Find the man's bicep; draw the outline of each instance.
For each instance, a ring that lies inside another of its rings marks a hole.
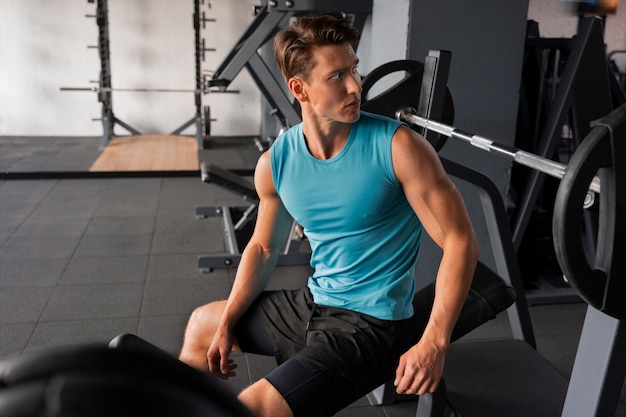
[[[430,144],[422,137],[412,132],[406,132],[394,139],[393,158],[396,175],[402,186],[406,197],[427,232],[435,242],[441,246],[447,233],[452,232],[460,227],[467,221],[464,202],[456,187],[445,171],[436,153]]]
[[[267,250],[280,250],[286,240],[291,229],[292,219],[282,203],[274,186],[269,159],[269,152],[265,152],[260,158],[255,171],[255,186],[260,199],[257,214],[257,218],[254,233],[252,237],[257,243],[262,245]]]

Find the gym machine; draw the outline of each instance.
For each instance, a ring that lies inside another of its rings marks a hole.
[[[447,51],[431,51],[423,63],[407,60],[392,61],[375,69],[363,79],[362,104],[363,110],[395,117],[404,109],[431,120],[435,119],[451,123],[454,117],[454,108],[450,92],[447,87],[448,74],[451,62],[451,53]],[[491,319],[506,308],[513,336],[517,340],[526,345],[534,348],[535,340],[515,252],[512,242],[508,220],[500,193],[493,181],[479,172],[442,158],[442,162],[446,171],[451,177],[467,182],[475,187],[480,197],[481,206],[494,256],[496,271],[489,271],[513,290],[517,296],[510,304],[494,311]],[[419,396],[415,417],[441,417],[454,415],[447,398],[447,386],[443,380],[435,393]],[[367,398],[372,405],[384,405],[405,400],[416,400],[416,396],[396,395],[394,384],[390,381],[368,394]],[[367,98],[369,90],[381,79],[395,72],[404,72],[405,76],[385,92],[373,98]],[[437,150],[445,144],[447,137],[437,132],[412,125],[426,137]],[[461,334],[469,333],[472,327],[468,326],[462,313],[456,326],[467,330]],[[427,315],[431,305],[422,301],[425,306],[414,305],[416,311]],[[473,280],[480,280],[485,271],[485,266],[480,263]]]
[[[589,132],[566,165],[498,143],[490,139],[423,117],[417,109],[424,108],[421,104],[411,106],[402,101],[402,81],[372,100],[371,108],[364,102],[363,109],[385,109],[384,114],[403,120],[417,128],[465,142],[470,145],[506,158],[561,180],[555,200],[553,223],[555,252],[565,277],[589,305],[582,332],[572,374],[569,383],[545,361],[541,361],[534,349],[505,342],[475,342],[483,347],[474,348],[474,343],[455,344],[450,348],[446,385],[426,400],[427,411],[420,410],[422,398],[418,401],[417,416],[464,416],[515,415],[552,416],[559,412],[564,416],[611,416],[615,414],[626,370],[626,358],[622,355],[626,345],[626,306],[623,301],[626,290],[626,262],[623,251],[626,246],[626,219],[620,215],[626,208],[626,167],[623,159],[626,154],[626,104],[622,104],[594,122]],[[495,373],[506,366],[511,371],[511,358],[515,358],[518,370],[534,370],[535,374],[524,373],[526,378],[541,378],[544,385],[551,386],[550,390],[532,391],[533,381],[507,378],[509,385],[502,390]],[[582,221],[586,209],[598,211],[598,220],[595,252],[590,259],[587,244],[581,238]],[[498,409],[485,405],[481,407],[474,402],[478,400],[455,389],[470,391],[477,381],[489,381],[479,385],[488,391],[481,391],[482,403],[493,401]],[[437,65],[430,65],[429,76],[436,78]],[[445,142],[439,136],[432,145],[439,149]],[[477,367],[472,366],[480,352],[484,361]],[[428,57],[434,59],[441,55],[440,51]],[[401,97],[397,104],[393,101],[397,94]],[[504,211],[500,209],[499,218],[504,217]],[[369,86],[366,77],[364,87]],[[450,389],[446,400],[446,388]],[[488,397],[490,393],[500,397]]]
[[[611,72],[605,50],[602,19],[595,17],[581,19],[577,35],[572,38],[541,38],[537,22],[528,21],[516,139],[515,143],[517,147],[528,150],[544,158],[553,158],[566,163],[572,153],[591,130],[590,123],[606,115],[613,109],[626,101],[626,97],[618,81]],[[529,171],[513,165],[510,188],[514,191],[514,207],[510,212],[514,243],[520,264],[528,266],[523,272],[527,290],[527,300],[531,304],[579,302],[578,293],[560,280],[560,273],[550,240],[551,234],[549,221],[553,210],[553,196],[558,185],[556,181],[545,177],[541,171]],[[586,243],[589,252],[593,252],[596,220],[592,212],[586,212],[584,216]],[[531,261],[538,253],[552,253],[543,266]]]
[[[315,13],[324,13],[340,15],[351,18],[355,27],[362,32],[366,19],[372,13],[373,0],[279,0],[266,0],[257,10],[255,19],[237,42],[235,46],[222,63],[211,75],[207,82],[207,86],[223,90],[228,86],[244,67],[246,68],[267,102],[271,108],[270,112],[277,117],[282,128],[287,128],[300,122],[301,118],[297,103],[293,103],[290,95],[285,92],[282,76],[275,71],[271,70],[258,52],[278,30],[289,25],[291,19],[300,15]]]
[[[30,354],[0,363],[0,414],[4,417],[42,417],[105,416],[131,417],[144,416],[167,417],[175,416],[252,417],[251,413],[237,400],[235,392],[215,377],[184,364],[169,354],[133,335],[120,335],[107,344],[99,344],[58,348]]]
[[[201,166],[201,178],[203,182],[215,184],[237,195],[249,203],[248,205],[234,206],[223,205],[219,206],[201,206],[196,208],[196,218],[222,217],[225,243],[227,248],[227,253],[202,255],[198,256],[198,267],[203,272],[211,272],[217,268],[238,267],[241,257],[241,253],[251,236],[255,223],[259,199],[253,184],[235,173],[213,164],[207,164],[203,162]],[[278,258],[277,265],[281,266],[290,265],[305,265],[309,263],[310,257],[310,252],[303,248],[304,238],[303,234],[296,222],[293,222],[289,237]]]

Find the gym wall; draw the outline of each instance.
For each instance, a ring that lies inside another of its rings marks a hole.
[[[448,83],[454,100],[455,112],[454,126],[511,145],[514,141],[528,6],[528,1],[514,0],[493,0],[477,2],[468,2],[464,0],[443,0],[435,1],[417,0],[411,3],[407,58],[422,61],[432,48],[452,51],[452,58]],[[509,184],[511,162],[452,139],[439,151],[442,156],[484,173],[493,180],[504,195]],[[458,181],[474,224],[481,247],[481,256],[488,265],[493,266],[490,254],[492,250],[483,220],[480,200],[475,188]],[[427,240],[420,258],[423,285],[435,278],[437,261],[441,253]]]
[[[95,19],[85,15],[95,15],[96,5],[85,0],[1,0],[0,8],[0,136],[101,136],[101,123],[91,120],[100,117],[101,108],[95,92],[74,92],[60,91],[60,87],[95,87],[101,67],[97,49],[87,46],[97,46],[98,28]],[[193,0],[108,0],[111,74],[114,88],[194,89],[195,85],[194,33],[192,24]],[[169,133],[191,118],[195,112],[193,93],[147,92],[113,92],[113,109],[116,116],[145,134]],[[243,70],[228,87],[240,94],[211,94],[203,96],[203,105],[211,105],[211,116],[218,120],[211,125],[212,134],[225,136],[258,135],[262,117],[261,104],[262,96],[247,72]],[[364,73],[389,60],[403,58],[405,53],[408,0],[376,0],[374,7],[376,17],[368,22],[364,31],[361,68]],[[202,69],[216,70],[254,19],[253,7],[262,4],[263,0],[211,0],[200,6],[206,17],[217,21],[206,23],[201,35],[205,40],[205,47],[216,49],[206,52]],[[372,36],[373,31],[381,30],[386,36]],[[119,134],[125,133],[121,127],[115,127]],[[194,134],[194,126],[184,133]]]
[[[94,92],[60,92],[60,86],[90,87],[98,77],[100,65],[97,50],[87,47],[97,45],[98,28],[94,18],[84,17],[95,12],[95,4],[84,0],[1,0],[0,8],[0,136],[100,136],[101,123],[91,120],[100,117],[100,105]],[[193,0],[109,0],[109,25],[113,87],[170,88],[194,89],[194,37],[192,24]],[[519,2],[480,1],[476,2],[440,2],[397,0],[374,0],[373,15],[366,25],[359,53],[363,75],[385,62],[406,57],[410,2],[414,11],[421,9],[425,27],[447,27],[451,37],[468,38],[449,27],[447,12],[466,3],[475,5],[477,15],[500,4],[512,4],[515,9],[521,7]],[[137,93],[115,92],[113,99],[113,108],[117,116],[145,133],[168,133],[192,117],[194,110],[193,93]],[[261,95],[245,70],[230,85],[241,94],[214,94],[203,96],[203,104],[211,106],[212,116],[219,120],[211,126],[214,135],[257,135],[261,122]],[[215,52],[207,51],[203,69],[216,69],[253,19],[252,8],[264,0],[210,0],[201,6],[207,18],[215,18],[217,22],[208,22],[202,32],[207,48],[216,48]],[[572,36],[576,29],[577,17],[568,12],[571,2],[563,0],[529,0],[528,17],[539,21],[541,31],[547,36]],[[617,13],[607,18],[606,38],[608,50],[626,49],[626,6],[622,0]],[[437,4],[446,5],[442,16],[428,16],[428,10]],[[419,60],[424,59],[421,51],[410,51],[409,55]],[[626,55],[619,63],[626,67]],[[459,60],[454,57],[453,69]]]
[[[100,117],[101,107],[94,92],[61,92],[60,87],[93,87],[99,76],[100,62],[97,49],[87,47],[98,45],[98,27],[95,18],[84,16],[96,14],[96,4],[84,0],[1,0],[0,6],[0,135],[29,136],[98,136],[102,134],[102,124],[91,119]],[[112,86],[117,88],[195,89],[195,45],[193,23],[194,0],[108,0],[111,74]],[[113,110],[115,115],[143,133],[170,133],[195,115],[193,92],[113,92]],[[206,52],[202,69],[215,70],[253,20],[253,6],[260,3],[256,0],[213,0],[200,6],[207,18],[215,18],[216,22],[207,22],[201,33],[207,47],[216,50]],[[215,135],[258,135],[260,93],[245,70],[230,85],[231,90],[239,90],[240,94],[212,94],[203,96],[203,104],[211,106],[212,116],[220,121],[212,126]],[[195,134],[192,126],[187,133]]]

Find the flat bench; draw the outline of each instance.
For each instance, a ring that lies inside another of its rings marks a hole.
[[[252,235],[256,219],[259,199],[253,183],[230,171],[213,164],[202,162],[200,167],[202,182],[214,184],[237,195],[250,204],[233,206],[224,205],[220,206],[201,206],[196,208],[196,217],[203,218],[222,216],[225,242],[227,249],[226,253],[199,255],[197,264],[202,272],[211,272],[217,268],[235,267],[239,265],[242,251]],[[303,247],[304,236],[298,224],[294,220],[289,236],[278,258],[277,265],[281,266],[292,265],[308,265],[310,260],[310,252],[305,251]]]

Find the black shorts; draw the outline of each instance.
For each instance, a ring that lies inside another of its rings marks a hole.
[[[297,290],[263,292],[236,327],[235,332],[239,344],[244,352],[274,355],[279,366],[265,377],[283,395],[296,417],[304,416],[332,415],[394,377],[399,357],[420,338],[411,320],[387,321],[344,309],[316,305],[307,287]]]

